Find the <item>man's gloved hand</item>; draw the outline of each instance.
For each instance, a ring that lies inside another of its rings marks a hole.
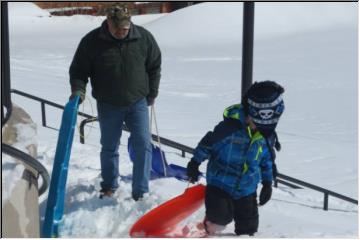
[[[188,164],[187,167],[187,174],[189,182],[193,183],[197,182],[199,177],[201,174],[201,172],[199,170],[199,166],[200,164],[196,162],[196,161],[192,159]]]
[[[260,205],[264,205],[270,200],[272,193],[272,183],[270,182],[263,181],[262,184],[263,185],[260,194],[260,199],[259,203]]]
[[[84,92],[80,90],[75,90],[77,91],[73,91],[69,98],[69,100],[72,100],[75,96],[79,96],[80,97],[79,101],[79,105],[83,102],[85,98],[85,94]]]
[[[150,106],[154,105],[155,101],[155,98],[149,97],[150,96],[146,97],[147,105]]]

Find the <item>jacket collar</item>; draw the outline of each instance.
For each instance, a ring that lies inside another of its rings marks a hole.
[[[107,41],[113,41],[111,42],[117,41],[117,40],[112,37],[108,29],[107,20],[104,20],[100,28],[99,38],[100,38]],[[119,41],[123,41],[125,42],[134,40],[138,39],[142,37],[141,34],[138,29],[138,26],[137,26],[132,23],[131,22],[131,27],[128,36],[124,39]]]
[[[223,115],[224,119],[230,119],[238,121],[244,126],[246,126],[245,119],[246,118],[244,110],[242,105],[240,104],[237,104],[230,106],[225,109]]]

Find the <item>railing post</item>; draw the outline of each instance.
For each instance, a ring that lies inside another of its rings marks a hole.
[[[182,151],[182,157],[185,158],[185,151]]]
[[[254,16],[255,2],[244,2],[243,13],[243,38],[242,69],[242,76],[241,93],[241,97],[243,97],[248,89],[252,85],[253,63],[253,59],[254,37]]]
[[[45,128],[47,126],[46,123],[46,118],[45,107],[45,103],[43,102],[41,102],[41,106],[42,120],[42,124]]]
[[[12,111],[12,104],[10,91],[11,87],[10,78],[10,60],[9,39],[9,35],[8,12],[8,3],[4,1],[1,5],[1,94],[2,110],[1,108],[2,116],[2,120],[1,122],[2,128],[9,119],[11,115]]]
[[[324,210],[326,210],[327,212],[328,208],[328,204],[329,194],[325,192],[324,195]]]
[[[278,186],[278,180],[276,178],[274,181],[274,187],[277,188]]]
[[[85,143],[85,139],[84,130],[86,124],[92,122],[99,120],[96,118],[98,117],[89,117],[91,118],[87,118],[82,121],[81,120],[80,127],[80,131],[79,129],[80,135],[80,143],[84,144]]]
[[[87,121],[82,121],[80,125],[80,131],[79,129],[80,135],[80,142],[81,144],[85,144],[85,140],[84,129],[86,122]]]

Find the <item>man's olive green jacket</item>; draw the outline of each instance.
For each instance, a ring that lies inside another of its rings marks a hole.
[[[117,40],[110,35],[106,21],[104,21],[102,26],[88,33],[81,41],[78,47],[70,67],[70,82],[72,91],[80,91],[85,92],[87,83],[89,78],[92,86],[92,96],[99,101],[118,106],[128,106],[145,97],[153,98],[157,98],[160,79],[161,65],[161,52],[154,38],[151,33],[142,27],[132,24],[127,38],[123,40]]]

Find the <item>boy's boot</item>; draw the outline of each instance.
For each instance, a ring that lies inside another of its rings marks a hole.
[[[204,225],[205,229],[209,236],[210,235],[216,235],[216,233],[218,233],[222,232],[225,228],[226,227],[225,225],[221,225],[210,222],[210,221],[205,219],[204,221]]]

